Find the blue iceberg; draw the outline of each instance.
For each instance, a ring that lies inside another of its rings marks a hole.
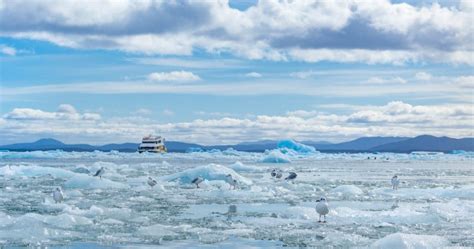
[[[314,147],[302,144],[290,139],[286,140],[282,140],[278,142],[277,146],[284,154],[286,151],[286,149],[289,149],[294,151],[298,153],[308,154],[317,152],[315,148]]]

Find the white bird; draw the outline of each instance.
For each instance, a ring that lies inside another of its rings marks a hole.
[[[400,181],[397,175],[394,175],[391,180],[391,182],[393,190],[397,190],[399,185]]]
[[[279,179],[284,175],[282,173],[281,170],[277,170],[276,174],[276,178]]]
[[[98,170],[97,171],[94,175],[94,177],[100,176],[99,177],[101,178],[104,173],[105,173],[105,169],[106,168],[102,167]]]
[[[272,169],[271,174],[272,177],[276,177],[277,173],[277,169]]]
[[[157,183],[157,181],[151,177],[148,177],[147,183],[150,187],[154,187]]]
[[[329,212],[329,207],[325,197],[321,197],[320,199],[315,202],[317,202],[316,206],[316,210],[319,215],[319,221],[317,222],[322,222],[321,219],[322,216],[324,216],[324,220],[323,223],[326,223],[326,216]]]
[[[235,189],[237,184],[237,180],[233,179],[232,175],[231,174],[227,174],[229,175],[226,175],[226,179],[225,181],[229,184],[232,189]]]
[[[192,183],[196,185],[197,188],[201,188],[199,186],[200,183],[204,181],[204,180],[205,179],[200,176],[192,180]]]
[[[55,203],[61,203],[64,198],[63,192],[62,192],[61,188],[57,187],[53,193],[53,198],[55,201]]]

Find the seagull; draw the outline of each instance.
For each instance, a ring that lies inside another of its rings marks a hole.
[[[148,177],[148,179],[147,183],[150,187],[154,187],[157,183],[157,181],[151,177]]]
[[[292,180],[296,179],[297,175],[296,173],[292,172],[288,173],[290,174],[284,179],[287,180]]]
[[[277,169],[273,169],[271,172],[271,176],[274,177],[276,177],[277,173]]]
[[[229,184],[232,189],[235,189],[237,184],[237,180],[233,179],[232,175],[231,174],[227,174],[229,175],[226,175],[226,179],[225,181]]]
[[[63,193],[61,189],[62,188],[57,187],[53,193],[53,198],[55,201],[55,203],[61,203],[64,198]]]
[[[105,173],[105,169],[106,168],[102,167],[98,170],[97,171],[94,175],[94,177],[99,176],[101,178],[104,173]]]
[[[316,206],[316,210],[319,215],[319,221],[317,222],[322,222],[321,220],[321,216],[324,216],[324,220],[323,223],[326,223],[326,216],[329,212],[329,208],[325,197],[321,197],[320,199],[315,202],[317,202]]]
[[[397,190],[398,188],[399,182],[400,184],[400,180],[399,180],[397,175],[394,175],[391,180],[392,188],[393,190]]]
[[[200,176],[192,180],[192,183],[196,185],[197,188],[201,188],[199,186],[200,183],[204,181],[204,179]]]
[[[276,178],[279,179],[282,177],[282,172],[279,170],[277,170],[276,174]]]

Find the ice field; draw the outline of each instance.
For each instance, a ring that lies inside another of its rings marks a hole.
[[[199,248],[321,247],[408,248],[474,247],[474,176],[473,155],[468,153],[450,154],[328,154],[289,145],[284,148],[264,153],[246,153],[233,150],[206,152],[155,154],[104,152],[0,152],[0,247],[35,246],[47,246],[51,248],[144,248],[162,245],[168,248],[194,247]],[[319,223],[315,205],[320,196],[326,196],[330,209],[326,223]],[[299,175],[293,182],[271,178],[270,171],[274,168],[282,169],[284,179],[290,171]],[[56,204],[51,196],[55,187],[62,187],[64,194],[64,202]],[[237,189],[231,190],[224,178],[231,173],[238,183]],[[397,173],[401,182],[398,190],[391,190],[390,178]],[[190,181],[199,175],[206,179],[198,190]],[[106,168],[102,179],[91,176],[101,167]],[[159,183],[152,188],[146,184],[150,175]],[[237,213],[228,212],[231,204],[237,207]]]

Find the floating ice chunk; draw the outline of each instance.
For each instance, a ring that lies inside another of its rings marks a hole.
[[[347,198],[359,196],[363,194],[364,193],[359,187],[352,185],[341,185],[331,190],[330,192],[333,194]]]
[[[293,207],[289,207],[281,216],[285,218],[292,218],[308,220],[317,220],[319,216],[316,212],[315,208],[305,207],[300,206],[297,206]]]
[[[7,176],[17,176],[19,177],[24,176],[31,177],[49,175],[59,178],[70,178],[77,174],[76,173],[66,170],[58,168],[46,167],[32,165],[30,166],[5,166],[0,168],[0,175]]]
[[[291,162],[288,156],[284,154],[279,150],[270,150],[272,151],[268,151],[265,156],[261,159],[261,162],[266,163],[289,163]]]
[[[91,173],[90,170],[84,167],[80,167],[76,168],[72,171],[76,173],[89,174]]]
[[[107,179],[94,177],[87,175],[82,174],[78,174],[66,181],[64,185],[67,188],[89,189],[102,188],[127,188],[128,186],[122,183],[112,181]]]
[[[277,147],[281,149],[289,149],[299,153],[315,153],[316,151],[316,149],[314,147],[310,146],[295,142],[295,141],[290,139],[288,140],[283,140],[279,141]]]
[[[159,238],[167,236],[174,236],[178,234],[172,231],[173,227],[171,226],[163,225],[159,224],[155,224],[155,225],[144,227],[138,229],[138,234],[151,237]]]
[[[417,249],[440,248],[446,246],[449,242],[444,238],[439,236],[425,235],[421,235],[398,233],[394,233],[376,241],[376,242],[372,244],[372,248],[389,248],[404,249],[419,248]]]
[[[239,161],[238,161],[233,164],[228,166],[230,168],[238,172],[262,172],[266,171],[266,168],[258,167],[257,166],[245,165]]]
[[[233,179],[237,180],[239,184],[251,185],[252,181],[242,176],[231,169],[217,164],[208,164],[210,165],[201,166],[180,172],[170,175],[162,177],[161,180],[165,181],[169,181],[178,180],[182,183],[187,184],[191,184],[192,180],[200,176],[208,181],[221,180],[225,181],[227,175],[230,174],[232,175]]]

